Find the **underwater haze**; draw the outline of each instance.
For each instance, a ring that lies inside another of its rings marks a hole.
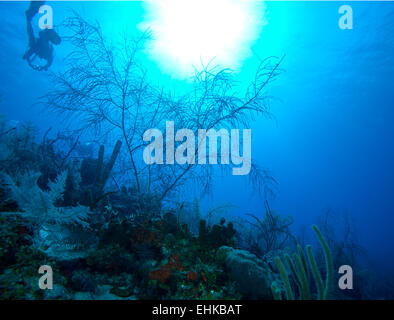
[[[37,1],[0,1],[0,167],[1,175],[0,198],[0,295],[1,299],[388,299],[394,298],[394,87],[394,1],[243,1],[239,0],[185,1]],[[49,265],[55,274],[52,291],[37,287],[39,266]],[[352,288],[339,287],[339,268],[345,264],[353,270]],[[206,145],[199,145],[200,132],[211,129],[225,132],[216,143],[208,137]],[[217,148],[216,164],[209,154],[203,163],[200,151],[208,152]],[[325,284],[324,293],[319,290],[316,271]],[[301,285],[302,275],[308,276],[308,289]],[[302,264],[291,260],[297,251]],[[247,273],[258,275],[248,280]],[[22,271],[23,283],[18,280]]]

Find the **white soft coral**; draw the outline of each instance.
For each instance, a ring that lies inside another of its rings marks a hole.
[[[54,181],[49,182],[48,186],[49,190],[44,192],[38,185],[37,182],[41,174],[39,173],[29,174],[25,174],[14,180],[6,174],[3,174],[3,182],[9,187],[12,199],[17,203],[22,212],[17,213],[30,222],[34,225],[40,226],[50,224],[65,224],[76,223],[86,225],[85,219],[87,218],[89,211],[87,207],[55,207],[56,201],[62,199],[65,188],[67,176],[67,172],[63,171]]]
[[[2,214],[16,214],[21,216],[32,228],[34,232],[33,243],[41,250],[52,256],[59,258],[63,258],[82,244],[80,235],[84,233],[82,228],[88,228],[88,224],[85,220],[89,214],[89,208],[84,206],[70,207],[58,207],[54,204],[63,198],[64,191],[66,186],[67,172],[63,171],[54,181],[49,182],[48,187],[49,191],[43,191],[37,183],[41,173],[27,174],[21,175],[15,179],[4,173],[2,175],[3,185],[9,189],[10,196],[18,205],[20,212],[6,212]],[[78,237],[78,243],[74,240]]]

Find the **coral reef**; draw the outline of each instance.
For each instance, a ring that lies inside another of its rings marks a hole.
[[[262,219],[251,215],[253,223],[230,222],[223,218],[212,221],[213,209],[204,216],[197,200],[190,204],[182,202],[172,207],[164,204],[156,194],[139,192],[134,186],[112,185],[108,183],[122,144],[117,142],[109,159],[104,159],[104,147],[100,145],[97,158],[74,156],[76,139],[70,137],[71,149],[60,152],[47,136],[40,144],[31,136],[34,129],[14,130],[3,124],[0,145],[5,150],[1,159],[0,209],[0,298],[5,299],[232,299],[282,299],[284,295],[289,299],[329,299],[333,297],[333,264],[330,248],[317,226],[313,229],[322,247],[326,267],[324,284],[319,269],[321,258],[316,259],[310,244],[306,248],[306,254],[290,232],[291,218],[274,213],[266,202],[266,212]],[[52,267],[56,278],[53,290],[39,290],[37,283],[39,266],[46,264]],[[215,212],[225,215],[225,209]],[[261,235],[261,242],[255,241]]]

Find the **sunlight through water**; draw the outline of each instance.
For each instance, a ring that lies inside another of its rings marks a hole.
[[[146,1],[144,5],[145,9],[144,21],[139,25],[140,30],[151,29],[155,40],[148,49],[149,54],[151,59],[157,62],[161,70],[175,78],[183,79],[192,76],[195,67],[200,69],[202,64],[206,65],[213,59],[213,64],[238,70],[244,60],[252,55],[251,47],[266,23],[264,2],[260,1],[236,0],[219,0],[215,1],[203,0],[164,0],[160,1]]]

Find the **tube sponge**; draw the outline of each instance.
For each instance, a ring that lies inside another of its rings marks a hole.
[[[300,257],[299,257],[297,253],[294,253],[293,255],[294,259],[297,269],[297,273],[301,283],[302,295],[302,299],[309,300],[310,300],[309,284],[308,281],[305,268],[304,267]]]
[[[287,300],[294,300],[294,296],[291,288],[287,273],[280,258],[281,257],[276,257],[276,262],[278,266],[281,276],[282,280],[283,280],[286,292],[286,296]]]
[[[312,251],[312,248],[309,244],[307,247],[307,254],[312,271],[313,276],[316,284],[318,297],[318,300],[323,300],[324,296],[323,297],[324,292],[323,283],[320,273],[318,269],[317,264]]]
[[[320,300],[328,300],[331,296],[333,288],[333,263],[330,249],[322,234],[316,225],[313,225],[313,229],[323,250],[326,264],[326,277],[325,286],[323,286],[323,282],[315,259],[310,245],[307,246],[307,255],[309,263],[317,289],[317,298]],[[297,249],[298,253],[293,254],[294,263],[288,254],[285,254],[285,258],[290,268],[290,270],[293,275],[300,292],[301,299],[305,299],[307,300],[311,298],[310,292],[308,268],[306,259],[302,248],[298,244]],[[281,278],[284,284],[287,300],[294,300],[295,298],[291,286],[287,272],[279,256],[275,258],[277,263]],[[272,287],[274,298],[277,298],[277,290],[276,285]]]
[[[313,230],[314,230],[323,249],[326,265],[326,280],[324,294],[323,299],[327,300],[330,299],[333,287],[333,263],[330,249],[326,241],[320,231],[316,225],[313,225]]]

